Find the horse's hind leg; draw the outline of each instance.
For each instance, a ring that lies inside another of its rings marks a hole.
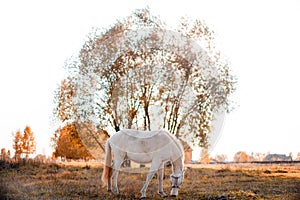
[[[108,167],[108,172],[109,176],[107,186],[107,191],[110,192],[111,192],[112,179],[112,175],[113,169],[114,168]]]
[[[121,165],[124,161],[125,156],[123,156],[120,155],[120,156],[117,157],[116,155],[114,159],[113,169],[114,167],[112,177],[114,183],[113,192],[116,192],[114,193],[119,194],[118,184],[117,182],[120,166],[121,168]]]

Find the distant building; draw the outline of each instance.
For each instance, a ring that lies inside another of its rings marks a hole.
[[[297,155],[296,159],[294,160],[296,161],[300,161],[300,151]]]
[[[291,156],[287,156],[284,154],[268,154],[264,159],[264,161],[292,161],[292,157]]]

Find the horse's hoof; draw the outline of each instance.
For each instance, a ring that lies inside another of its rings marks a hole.
[[[171,197],[177,197],[177,195],[171,195]]]
[[[140,197],[140,200],[145,200],[147,198],[145,197]]]
[[[167,194],[163,192],[159,192],[159,194],[160,194],[162,198],[167,198],[169,196]]]

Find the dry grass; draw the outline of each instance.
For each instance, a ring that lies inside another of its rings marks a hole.
[[[101,187],[101,178],[102,168],[96,165],[78,165],[44,164],[42,165],[28,165],[11,168],[0,167],[0,199],[138,199],[140,196],[140,190],[146,178],[147,173],[131,173],[121,172],[119,178],[119,186],[121,191],[121,195],[117,196],[111,194]],[[185,174],[185,178],[183,186],[179,192],[179,196],[175,199],[282,199],[300,199],[300,164],[294,165],[290,164],[286,165],[272,165],[244,164],[230,165],[201,165],[197,166],[193,165],[189,166]],[[149,199],[161,199],[157,192],[157,180],[155,177],[149,186],[147,193]],[[164,183],[165,192],[170,193],[169,176],[171,172],[171,168],[166,168],[165,172],[166,176]]]

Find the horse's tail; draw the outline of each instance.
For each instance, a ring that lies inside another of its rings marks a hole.
[[[105,151],[105,158],[104,167],[102,175],[102,186],[105,187],[109,179],[111,178],[112,174],[112,157],[111,148],[109,140],[108,140],[106,144]]]

